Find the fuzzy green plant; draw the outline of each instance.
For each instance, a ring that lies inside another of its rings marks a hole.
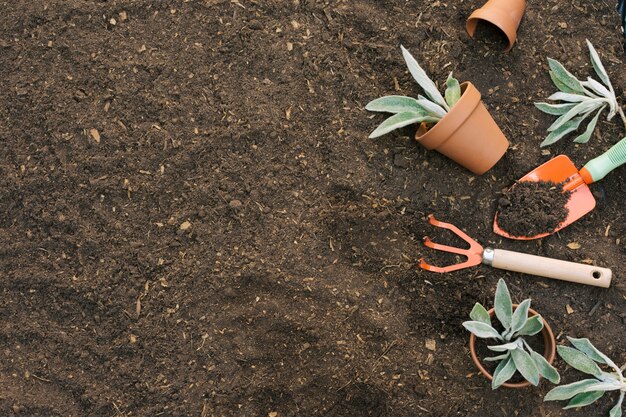
[[[424,91],[427,97],[418,94],[418,99],[410,97],[393,95],[376,99],[365,105],[368,111],[391,113],[394,114],[382,123],[370,134],[369,138],[376,138],[397,129],[411,124],[425,122],[434,124],[441,120],[459,100],[461,96],[461,89],[458,81],[450,74],[446,82],[445,99],[439,91],[435,83],[431,80],[412,55],[401,45],[402,55],[411,74]]]
[[[491,350],[501,354],[497,356],[484,358],[483,360],[499,362],[493,375],[492,389],[496,389],[512,378],[517,371],[530,383],[537,386],[541,376],[554,383],[559,383],[560,379],[558,371],[541,355],[535,352],[523,337],[536,335],[542,330],[544,325],[542,317],[538,315],[528,317],[531,300],[527,299],[521,302],[513,313],[511,297],[505,282],[501,278],[497,285],[494,302],[495,314],[504,329],[501,333],[493,327],[489,313],[481,304],[476,303],[470,314],[471,321],[464,322],[463,326],[472,333],[479,338],[496,340],[499,344],[487,346]]]
[[[593,377],[569,384],[556,387],[546,394],[544,401],[570,400],[565,409],[575,408],[590,405],[603,396],[607,391],[620,391],[618,403],[609,411],[609,417],[622,417],[622,405],[626,392],[626,381],[621,370],[613,361],[600,351],[586,338],[578,339],[568,337],[569,342],[575,347],[558,346],[559,356],[567,363],[574,368]],[[601,366],[611,367],[612,372],[602,371]]]
[[[561,103],[552,104],[541,102],[535,103],[536,107],[543,112],[555,116],[559,116],[548,129],[548,134],[540,146],[543,147],[551,145],[567,135],[578,130],[583,121],[592,117],[584,131],[573,140],[577,143],[584,143],[588,142],[596,126],[601,113],[608,108],[607,120],[611,120],[618,112],[626,128],[626,117],[618,102],[611,82],[598,54],[592,44],[587,40],[592,66],[602,83],[590,77],[585,81],[579,80],[573,75],[558,61],[548,58],[550,78],[559,90],[547,99]]]

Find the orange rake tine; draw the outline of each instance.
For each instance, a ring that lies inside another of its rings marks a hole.
[[[438,221],[432,214],[428,216],[428,221],[434,226],[450,230],[470,245],[469,249],[463,249],[436,243],[427,237],[422,238],[424,245],[430,248],[460,255],[467,257],[467,261],[457,264],[444,267],[440,267],[429,264],[423,259],[418,260],[420,268],[434,272],[442,273],[455,271],[480,264],[482,260],[483,247],[469,236],[452,224]]]

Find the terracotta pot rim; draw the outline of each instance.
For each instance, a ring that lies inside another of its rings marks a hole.
[[[473,38],[479,19],[494,25],[502,31],[508,40],[508,46],[505,50],[506,53],[513,48],[517,38],[517,31],[526,7],[526,1],[522,0],[502,2],[499,3],[493,0],[489,0],[480,8],[476,10],[471,14],[466,23],[466,30],[469,36]]]
[[[556,340],[553,332],[550,326],[543,316],[531,308],[529,308],[529,315],[530,317],[538,315],[541,316],[544,324],[541,334],[543,335],[545,347],[543,357],[551,364],[553,363],[556,357]],[[474,334],[470,334],[470,354],[473,361],[480,371],[489,381],[493,381],[493,375],[488,372],[484,367],[478,357],[475,350],[476,337]],[[502,386],[510,388],[522,388],[532,385],[527,381],[516,383],[504,383]],[[491,318],[495,315],[495,309],[491,308],[488,312]],[[518,304],[513,304],[514,310],[518,307]]]
[[[424,133],[420,135],[420,130],[416,131],[415,139],[422,145],[430,150],[437,149],[459,129],[471,115],[481,100],[481,95],[477,88],[469,81],[460,84],[462,93],[461,97],[445,116],[438,122]],[[437,135],[436,132],[447,128],[452,131],[447,135]],[[448,125],[450,120],[456,121],[458,125],[451,128]]]

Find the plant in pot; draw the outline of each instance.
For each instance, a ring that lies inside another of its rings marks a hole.
[[[471,321],[464,322],[463,326],[471,332],[470,341],[470,351],[473,360],[483,375],[492,381],[492,389],[496,389],[502,386],[513,388],[519,388],[531,385],[537,386],[541,376],[554,383],[559,383],[560,379],[559,373],[551,364],[555,358],[555,341],[553,333],[546,321],[536,312],[530,308],[531,300],[527,299],[518,304],[513,304],[508,289],[504,280],[500,279],[497,286],[494,302],[494,308],[488,311],[480,304],[476,303],[470,314]],[[498,354],[496,356],[483,358],[483,361],[499,363],[492,375],[483,365],[476,353],[476,337],[483,339],[490,339],[497,342],[492,345],[487,345],[488,349]],[[533,350],[529,342],[530,338],[542,333],[545,348],[543,356]],[[514,383],[506,382],[513,378],[518,372],[526,381]],[[493,326],[491,320],[495,314],[501,326]],[[500,331],[495,327],[501,327]]]
[[[548,58],[550,78],[559,90],[547,99],[562,102],[555,104],[551,104],[543,102],[535,103],[536,107],[543,112],[558,117],[548,129],[549,134],[539,146],[543,147],[553,144],[565,136],[577,130],[583,121],[593,115],[584,132],[573,140],[577,143],[584,143],[588,142],[595,128],[601,113],[608,108],[607,120],[611,120],[615,115],[619,114],[626,128],[626,116],[617,100],[615,92],[608,75],[593,45],[587,40],[592,66],[602,83],[590,77],[585,81],[579,80],[573,75],[558,61]]]
[[[620,391],[618,403],[609,411],[609,417],[622,417],[622,403],[626,394],[626,380],[620,368],[606,355],[599,351],[587,338],[577,339],[568,337],[569,342],[575,347],[558,346],[559,356],[567,363],[574,368],[593,377],[555,388],[546,394],[544,401],[570,400],[565,409],[575,408],[590,405],[603,396],[607,391]],[[601,366],[610,367],[612,372],[602,371]]]
[[[412,76],[423,89],[427,97],[419,95],[417,99],[409,97],[392,95],[376,99],[365,105],[368,111],[393,113],[393,115],[383,122],[370,134],[370,138],[379,137],[396,129],[415,124],[419,125],[415,139],[428,149],[434,149],[477,174],[482,174],[494,166],[507,150],[509,143],[481,101],[481,94],[469,81],[461,84],[450,74],[446,83],[445,98],[415,59],[402,45],[401,48],[405,61]]]

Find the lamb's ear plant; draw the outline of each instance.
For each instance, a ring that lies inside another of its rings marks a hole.
[[[567,337],[574,347],[558,346],[559,356],[572,367],[594,377],[569,384],[560,386],[553,389],[545,396],[544,401],[570,400],[565,409],[582,407],[593,403],[609,391],[621,391],[617,404],[609,411],[609,417],[622,417],[622,405],[626,392],[626,381],[621,370],[613,361],[600,351],[586,338],[578,339]],[[610,367],[612,372],[603,371],[600,366]]]
[[[419,95],[417,99],[411,97],[392,95],[376,99],[367,104],[366,109],[370,111],[392,113],[394,114],[386,120],[373,131],[369,137],[373,138],[381,136],[394,130],[411,124],[424,122],[435,124],[443,118],[461,97],[461,89],[458,81],[450,73],[446,83],[445,99],[439,91],[435,83],[431,80],[412,55],[401,45],[402,53],[410,73],[424,91],[427,97]]]
[[[533,350],[524,338],[540,333],[544,326],[543,319],[538,315],[528,318],[528,312],[531,302],[530,298],[522,301],[513,313],[512,303],[508,289],[504,280],[500,279],[497,286],[494,302],[495,314],[504,329],[501,333],[492,326],[490,316],[486,309],[480,304],[476,303],[470,314],[471,321],[464,322],[463,326],[478,338],[498,340],[499,344],[487,346],[491,350],[500,354],[496,356],[484,358],[485,361],[495,361],[500,362],[493,374],[492,389],[496,389],[512,378],[517,370],[527,381],[534,385],[538,385],[541,376],[554,383],[559,383],[560,377],[558,372],[544,357]]]
[[[626,128],[626,117],[621,107],[617,101],[616,96],[608,75],[593,45],[587,40],[592,66],[602,83],[590,77],[583,81],[576,78],[556,60],[548,58],[551,79],[559,91],[550,96],[548,100],[562,102],[555,104],[540,102],[535,104],[538,109],[550,115],[559,116],[548,129],[549,133],[540,146],[542,147],[550,145],[578,129],[582,122],[592,116],[584,132],[575,138],[573,142],[582,143],[588,142],[595,128],[601,113],[608,108],[607,120],[611,120],[618,112]]]

